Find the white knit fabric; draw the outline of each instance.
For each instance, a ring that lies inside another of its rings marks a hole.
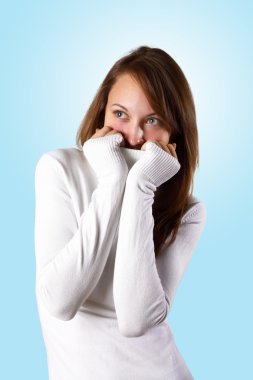
[[[169,247],[164,246],[162,253],[156,259],[154,254],[152,206],[156,189],[180,170],[180,165],[176,159],[153,143],[147,143],[145,151],[129,149],[119,146],[123,139],[119,133],[86,141],[82,150],[77,148],[56,149],[42,155],[37,164],[35,174],[35,244],[36,266],[36,296],[40,321],[47,354],[49,380],[189,380],[193,377],[177,347],[166,317],[171,309],[176,292],[198,242],[206,222],[206,210],[204,204],[194,196],[184,216],[175,242]]]

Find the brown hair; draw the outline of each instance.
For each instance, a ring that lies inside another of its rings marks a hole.
[[[153,48],[146,46],[140,46],[118,60],[109,71],[97,92],[79,127],[76,138],[76,142],[79,147],[94,134],[96,128],[102,128],[104,124],[105,110],[109,93],[118,76],[124,73],[129,73],[139,82],[150,104],[159,116],[170,133],[170,143],[175,142],[177,155],[181,168],[171,179],[158,187],[155,193],[152,208],[154,220],[154,227],[153,236],[154,240],[155,256],[158,256],[166,240],[169,236],[168,246],[175,240],[184,213],[189,203],[193,190],[193,181],[194,173],[199,163],[198,135],[194,102],[190,87],[180,67],[169,54],[158,48]]]

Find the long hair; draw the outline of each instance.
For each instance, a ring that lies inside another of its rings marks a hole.
[[[109,71],[97,92],[80,125],[76,137],[76,145],[81,148],[85,141],[89,139],[95,132],[96,128],[102,128],[104,124],[105,110],[109,93],[119,75],[126,73],[130,74],[138,81],[155,113],[159,115],[164,125],[170,131],[170,141],[176,143],[176,149],[178,160],[181,165],[180,170],[169,180],[160,185],[155,192],[152,210],[154,221],[154,229],[153,233],[155,256],[159,255],[165,242],[169,246],[175,240],[183,215],[186,210],[193,192],[193,180],[195,171],[199,163],[198,136],[194,100],[187,79],[179,66],[171,56],[163,50],[146,46],[140,46],[118,60]]]

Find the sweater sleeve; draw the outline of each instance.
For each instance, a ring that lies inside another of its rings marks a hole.
[[[121,177],[116,178],[112,163],[114,160],[118,169],[121,158],[114,149],[110,148],[112,152],[111,157],[103,155],[102,142],[112,140],[117,137],[109,137],[89,143],[90,151],[94,152],[97,145],[106,173],[104,177],[100,174],[97,187],[93,192],[89,205],[78,220],[73,209],[73,202],[69,190],[67,176],[61,163],[48,153],[43,154],[37,164],[35,172],[35,243],[36,265],[36,294],[52,316],[62,320],[69,320],[73,318],[81,305],[88,297],[96,285],[104,269],[118,224],[119,216],[119,206],[121,206],[125,182],[124,171],[121,171]],[[109,170],[111,164],[111,177]]]
[[[129,337],[142,335],[150,328],[164,321],[171,307],[177,289],[182,279],[204,227],[206,216],[205,206],[202,202],[198,202],[184,215],[175,241],[161,252],[159,256],[155,259],[153,236],[154,221],[152,213],[152,207],[155,187],[147,176],[133,176],[129,173],[126,184],[120,219],[114,274],[113,293],[119,329],[122,334]]]

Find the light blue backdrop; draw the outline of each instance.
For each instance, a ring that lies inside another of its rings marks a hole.
[[[195,194],[205,202],[208,213],[207,225],[177,294],[172,311],[168,317],[177,343],[196,380],[233,379],[253,379],[251,361],[252,353],[252,210],[252,89],[253,85],[252,64],[252,7],[248,1],[132,1],[122,2],[109,0],[105,1],[12,1],[1,5],[0,27],[1,43],[1,204],[1,362],[1,379],[47,380],[46,356],[36,307],[34,290],[35,272],[34,243],[34,168],[41,154],[54,148],[74,146],[76,132],[86,110],[104,76],[115,61],[131,49],[143,44],[164,49],[178,62],[189,80],[196,104],[200,142],[200,167],[196,175]]]

